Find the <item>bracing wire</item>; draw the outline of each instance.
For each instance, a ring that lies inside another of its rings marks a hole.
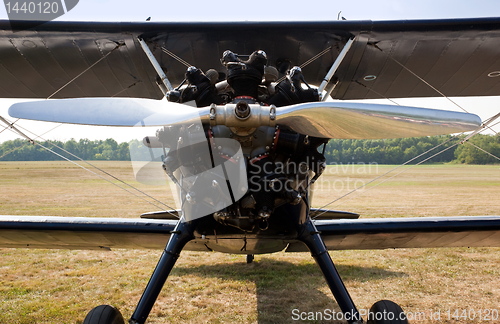
[[[2,126],[3,128],[0,132],[0,134],[4,132],[5,130],[9,129],[10,126]]]
[[[300,65],[300,68],[304,68],[305,67],[317,59],[321,57],[327,53],[332,49],[332,46],[330,46],[328,47],[322,51],[305,62]]]
[[[311,63],[324,55],[329,52],[332,48],[332,46],[330,46],[326,48],[325,49],[314,56],[310,58],[310,59],[303,63],[298,67],[303,68],[305,67]],[[276,81],[276,84],[278,84],[286,78],[286,75]]]
[[[356,80],[354,82],[363,87],[367,89],[372,92],[373,92],[382,98],[383,98],[390,101],[396,105],[401,106],[401,105],[392,99],[387,97],[380,93],[376,91],[371,88],[370,88]]]
[[[0,134],[2,133],[6,130],[10,128],[12,128],[13,125],[18,121],[19,121],[20,118],[16,119],[15,121],[11,123],[6,120],[2,117],[0,115],[0,120],[4,122],[7,126],[1,131],[0,130]]]
[[[48,95],[47,99],[53,98],[52,97],[77,79],[82,75],[88,71],[100,62],[106,58],[112,53],[120,47],[126,44],[123,43],[121,44],[116,44],[118,45],[105,55],[95,62],[90,66],[72,79],[53,93],[49,96]]]
[[[193,66],[181,58],[164,47],[161,47],[162,51],[176,60],[187,67],[189,67]]]

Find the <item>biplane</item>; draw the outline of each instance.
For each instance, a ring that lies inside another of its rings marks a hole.
[[[363,321],[329,254],[328,250],[448,247],[500,247],[500,217],[492,216],[361,219],[358,214],[311,207],[311,187],[326,168],[324,149],[330,138],[371,139],[425,136],[475,131],[485,126],[477,116],[469,113],[411,107],[353,102],[348,100],[365,99],[452,96],[487,96],[500,94],[500,18],[393,21],[142,23],[50,22],[33,27],[29,23],[17,22],[13,31],[8,21],[0,22],[0,98],[35,98],[44,100],[13,104],[9,110],[10,117],[62,123],[129,127],[158,126],[157,135],[144,138],[144,144],[162,163],[158,171],[176,184],[179,209],[144,213],[140,219],[0,216],[0,246],[11,248],[108,249],[164,249],[129,323],[144,323],[182,250],[213,251],[246,255],[249,263],[255,254],[279,252],[311,252],[348,323],[359,323]],[[368,323],[407,323],[403,310],[395,303],[385,300],[373,304],[373,314],[392,314],[391,318],[371,317]],[[101,305],[90,311],[83,323],[124,323],[123,315],[113,306]],[[150,170],[145,167],[137,176],[147,178]]]

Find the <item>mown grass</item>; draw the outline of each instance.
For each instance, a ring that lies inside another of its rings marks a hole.
[[[338,308],[317,266],[308,253],[280,253],[256,256],[254,264],[246,265],[244,256],[217,253],[183,252],[149,318],[150,323],[291,323],[293,310],[316,312]],[[99,304],[114,304],[127,318],[131,315],[160,255],[160,251],[75,251],[0,249],[0,323],[81,323],[89,310]],[[335,251],[331,254],[358,308],[366,309],[379,299],[389,299],[399,302],[407,312],[425,312],[427,319],[413,323],[482,323],[486,320],[447,319],[446,311],[492,309],[500,311],[499,262],[500,248],[457,248],[453,249],[411,249],[372,251]],[[500,208],[500,166],[429,165],[416,167],[376,187],[376,182],[353,194],[354,199],[343,199],[333,204],[332,208],[358,212],[364,217],[404,217],[474,215],[498,215]],[[158,209],[151,205],[75,166],[61,162],[0,162],[1,187],[0,196],[0,214],[108,217],[137,217],[140,213]],[[330,166],[314,195],[313,205],[319,207],[344,194],[355,185],[363,184],[393,168],[386,166],[343,168]],[[98,166],[170,205],[175,206],[165,187],[140,185],[134,179],[130,164],[125,162],[99,162]],[[430,312],[441,311],[441,320],[429,320]],[[311,323],[324,321],[305,321]]]

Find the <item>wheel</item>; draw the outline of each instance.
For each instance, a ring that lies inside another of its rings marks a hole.
[[[368,319],[367,324],[408,324],[408,321],[401,307],[397,304],[391,301],[387,300],[382,300],[377,302],[371,307],[368,315]]]
[[[254,259],[254,255],[250,254],[249,255],[248,254],[246,258],[247,264],[248,264],[252,263]]]
[[[82,324],[125,324],[124,320],[122,315],[117,308],[107,305],[100,305],[91,310],[87,315]]]

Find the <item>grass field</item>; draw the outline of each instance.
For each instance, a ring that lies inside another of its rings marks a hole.
[[[183,252],[149,318],[150,323],[292,323],[294,312],[322,312],[326,309],[339,310],[317,266],[308,253],[280,253],[256,256],[254,264],[246,265],[244,256],[215,253]],[[455,248],[451,249],[411,249],[372,251],[334,251],[331,255],[358,308],[367,309],[377,300],[390,299],[399,303],[408,314],[416,319],[411,323],[499,323],[500,318],[490,322],[486,316],[500,313],[500,248]],[[0,323],[81,323],[89,310],[100,303],[116,305],[127,318],[131,315],[160,255],[160,251],[140,250],[131,251],[119,250],[109,252],[0,249]],[[369,184],[363,189],[333,204],[331,208],[357,212],[366,217],[452,216],[469,215],[500,215],[500,166],[430,165],[415,167],[375,187],[380,181]],[[1,162],[0,167],[1,186],[0,197],[0,215],[30,215],[116,217],[138,217],[141,213],[159,209],[82,169],[65,162]],[[351,190],[390,170],[394,166],[361,165],[357,166],[329,166],[314,194],[313,206],[322,206]],[[145,186],[135,182],[130,164],[126,162],[96,162],[98,166],[170,205],[174,205],[166,186]],[[309,323],[330,323],[334,321],[303,321]]]

